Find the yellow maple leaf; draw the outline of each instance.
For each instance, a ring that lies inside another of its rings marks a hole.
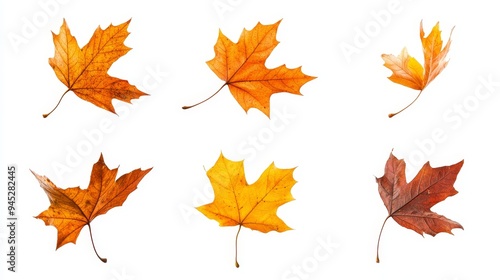
[[[296,182],[293,178],[293,172],[295,168],[287,169],[281,169],[276,167],[273,163],[265,170],[257,181],[250,185],[246,181],[244,169],[243,165],[243,161],[232,161],[226,158],[221,154],[214,166],[207,171],[207,175],[209,178],[214,191],[214,202],[196,208],[207,217],[218,221],[220,226],[239,226],[236,238],[236,256],[235,261],[236,267],[240,267],[237,261],[237,244],[238,236],[242,226],[266,233],[270,231],[275,231],[282,232],[291,229],[277,215],[277,208],[282,205],[294,199],[290,191],[293,186]]]

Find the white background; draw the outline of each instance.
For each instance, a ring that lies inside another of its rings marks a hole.
[[[500,87],[498,30],[499,22],[495,1],[322,1],[64,1],[1,1],[1,58],[0,63],[1,165],[6,183],[8,163],[18,166],[18,273],[8,272],[5,261],[1,264],[2,279],[198,279],[202,277],[224,279],[398,279],[456,280],[498,278],[499,226],[498,180]],[[281,93],[271,97],[271,119],[253,108],[246,114],[225,88],[210,101],[188,111],[180,108],[208,97],[223,84],[204,62],[213,58],[219,28],[235,42],[244,28],[251,29],[258,23],[271,24],[282,19],[276,36],[280,43],[265,64],[271,68],[284,64],[291,68],[302,66],[303,73],[319,77],[302,87],[303,96]],[[263,233],[243,228],[239,239],[239,270],[233,264],[236,227],[220,227],[193,208],[211,201],[211,188],[205,173],[214,164],[221,152],[231,160],[244,160],[248,180],[251,184],[273,160],[279,168],[297,167],[294,176],[298,182],[291,191],[296,200],[280,207],[278,214],[294,231]],[[68,93],[54,114],[43,120],[67,88],[57,79],[47,60],[55,54],[51,32],[58,33],[64,17],[81,47],[87,43],[97,26],[117,25],[131,19],[126,45],[134,48],[112,65],[109,74],[125,79],[151,95],[129,103],[114,101],[118,117]],[[410,181],[426,160],[433,166],[451,165],[463,159],[465,163],[454,186],[460,193],[436,205],[432,210],[464,225],[464,230],[423,237],[389,220],[383,232],[380,253],[381,263],[375,263],[377,236],[387,212],[380,198],[374,178],[381,176],[391,150],[408,163],[407,177]],[[102,152],[109,168],[119,167],[119,175],[137,168],[153,168],[123,205],[91,222],[97,249],[109,262],[101,264],[92,250],[87,227],[83,228],[77,242],[56,249],[57,230],[32,217],[47,209],[50,202],[29,169],[48,177],[60,187],[87,186],[91,168]],[[391,120],[386,116],[412,101],[418,92],[389,81],[390,71],[383,66],[382,53],[398,54],[405,45],[410,54],[423,61],[418,27],[422,19],[426,35],[439,20],[444,41],[454,28],[448,66],[431,84],[411,108]],[[7,227],[0,227],[2,260],[6,257]],[[2,192],[1,217],[6,217],[6,186]],[[356,47],[356,53],[345,55],[340,46]],[[480,80],[494,81],[488,92]],[[10,42],[12,37],[23,40],[17,45]],[[333,243],[329,252],[320,244]],[[100,129],[101,123],[109,124],[109,129]],[[434,133],[443,135],[431,141]],[[63,173],[55,167],[66,166]],[[53,3],[48,10],[43,3]]]

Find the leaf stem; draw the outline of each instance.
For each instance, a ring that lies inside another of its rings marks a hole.
[[[387,221],[390,217],[391,216],[387,216],[385,220],[384,221],[379,234],[377,245],[377,249],[376,262],[378,263],[380,262],[379,255],[379,243],[380,245],[381,236],[383,229]]]
[[[227,85],[227,83],[224,83],[214,94],[202,101],[193,105],[187,106],[183,106],[182,109],[188,109],[194,107],[203,103],[207,101],[217,94],[223,87]]]
[[[90,234],[92,245],[95,253],[100,260],[105,263],[107,262],[107,259],[105,258],[100,257],[96,250],[93,239],[90,223],[89,222],[88,226]]]
[[[239,264],[237,260],[238,250],[238,238],[241,228],[241,224],[240,224],[236,235],[235,244],[235,264],[236,268],[239,268]]]
[[[424,89],[422,89],[414,100],[408,105],[399,111],[398,112],[389,114],[388,117],[391,118],[395,116],[403,111],[413,104],[419,97],[421,94],[423,90]]]
[[[61,103],[62,99],[65,95],[66,93],[70,91],[70,89],[69,89],[65,91],[62,95],[55,107],[48,113],[43,115],[43,118],[45,118],[49,116],[59,105]]]

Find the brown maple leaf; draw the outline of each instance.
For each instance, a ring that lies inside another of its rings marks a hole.
[[[293,94],[301,95],[300,88],[309,81],[315,78],[302,73],[301,67],[290,69],[283,65],[273,69],[268,69],[265,65],[266,60],[278,43],[276,39],[277,29],[281,20],[271,25],[263,25],[259,23],[251,30],[244,30],[242,33],[238,42],[234,43],[229,39],[220,30],[217,43],[214,48],[215,52],[215,57],[206,63],[219,78],[225,81],[221,88],[208,98],[192,106],[184,106],[183,109],[187,109],[200,104],[208,100],[217,94],[224,86],[228,85],[230,92],[240,105],[247,113],[250,108],[256,108],[263,112],[266,116],[270,117],[270,98],[273,93],[286,92]]]
[[[131,100],[147,94],[139,90],[134,86],[129,84],[128,81],[109,76],[107,72],[113,63],[132,49],[123,44],[129,33],[127,30],[130,20],[126,22],[116,26],[111,25],[103,31],[99,26],[91,38],[87,45],[80,49],[75,37],[71,35],[70,31],[64,19],[58,35],[52,33],[55,47],[55,54],[54,58],[49,58],[49,63],[59,80],[68,87],[53,110],[47,114],[43,114],[44,118],[51,114],[58,106],[65,95],[70,91],[74,92],[80,98],[108,111],[115,113],[112,103],[112,99],[116,99],[130,103]]]
[[[218,221],[220,226],[239,226],[236,236],[236,249],[235,266],[239,267],[237,259],[237,243],[239,234],[242,226],[266,233],[270,231],[275,231],[282,232],[290,229],[277,215],[277,208],[282,205],[294,199],[290,191],[293,186],[296,182],[293,178],[293,172],[295,168],[289,169],[281,169],[276,167],[273,163],[265,170],[257,181],[250,185],[246,182],[243,161],[236,162],[227,159],[221,154],[214,166],[207,171],[207,175],[209,178],[214,191],[214,202],[196,208],[208,218]]]
[[[422,235],[424,233],[434,236],[438,233],[445,232],[452,234],[451,230],[454,228],[463,228],[460,224],[430,210],[431,207],[449,197],[458,193],[453,186],[457,176],[463,164],[463,160],[453,165],[434,168],[427,162],[410,183],[406,183],[405,168],[405,164],[404,160],[399,160],[391,153],[385,167],[385,175],[377,179],[379,193],[388,211],[388,215],[384,221],[379,236],[377,246],[377,262],[379,262],[378,252],[381,234],[387,220],[392,217],[397,223]]]
[[[94,165],[91,174],[89,185],[87,189],[82,189],[75,187],[64,189],[59,188],[46,177],[39,175],[32,171],[50,200],[51,206],[34,218],[44,220],[46,225],[51,225],[57,228],[58,234],[56,250],[67,243],[76,243],[77,238],[82,228],[87,224],[89,229],[93,247],[96,254],[102,262],[106,262],[107,258],[101,258],[96,251],[93,240],[90,224],[93,219],[113,208],[122,205],[130,193],[135,190],[142,179],[152,168],[144,170],[137,169],[123,175],[115,181],[118,169],[110,169],[105,165],[102,154]]]
[[[414,103],[421,94],[423,90],[447,65],[448,61],[445,60],[448,53],[451,42],[451,35],[453,28],[450,34],[450,38],[444,47],[439,28],[439,21],[434,27],[428,36],[424,37],[423,25],[421,20],[420,27],[420,35],[424,57],[424,67],[413,57],[409,56],[405,47],[399,56],[390,55],[386,54],[382,54],[382,58],[385,62],[385,66],[394,72],[389,78],[393,82],[420,91],[416,98],[408,105],[404,108],[396,113],[389,114],[389,117],[393,117],[403,111]]]

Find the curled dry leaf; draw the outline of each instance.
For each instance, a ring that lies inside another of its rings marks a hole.
[[[64,189],[59,188],[50,180],[47,177],[39,175],[32,171],[34,175],[47,195],[50,201],[50,207],[35,217],[44,221],[46,225],[51,225],[56,227],[58,233],[56,249],[68,243],[76,243],[77,238],[82,228],[88,224],[93,247],[96,254],[101,261],[106,262],[108,259],[100,257],[95,248],[90,225],[91,221],[100,215],[106,214],[110,209],[122,205],[130,193],[135,190],[142,179],[151,169],[151,168],[145,170],[137,169],[123,175],[116,180],[116,177],[118,169],[109,169],[104,162],[102,154],[98,161],[94,165],[91,173],[89,185],[87,189],[82,189],[75,187]]]
[[[460,224],[430,210],[431,207],[449,197],[458,193],[453,186],[457,176],[464,162],[463,160],[453,165],[434,168],[430,166],[429,161],[424,165],[410,183],[407,183],[405,173],[406,166],[404,160],[398,159],[391,153],[385,167],[385,175],[377,179],[379,193],[388,211],[388,215],[385,220],[380,231],[377,247],[377,262],[379,262],[379,247],[381,234],[387,220],[392,217],[397,223],[422,235],[424,233],[434,236],[441,232],[452,233],[451,230],[455,228],[463,228]]]
[[[382,58],[385,62],[384,66],[390,69],[394,73],[388,78],[393,82],[420,91],[416,98],[407,106],[398,112],[389,115],[389,117],[393,117],[413,104],[420,95],[425,87],[439,75],[447,65],[446,55],[448,54],[451,42],[450,38],[443,48],[443,42],[441,38],[441,32],[439,29],[439,21],[434,27],[428,36],[424,37],[423,25],[421,21],[420,26],[420,35],[424,57],[424,66],[421,65],[414,57],[410,56],[405,47],[397,57],[391,54],[382,54]],[[451,37],[452,29],[450,36]]]
[[[294,168],[290,169],[281,169],[276,167],[273,163],[265,170],[257,181],[250,185],[246,181],[244,169],[242,161],[235,162],[227,159],[221,154],[214,166],[207,171],[207,175],[209,178],[214,191],[214,202],[196,208],[207,217],[218,221],[220,226],[238,226],[238,231],[236,237],[236,249],[235,266],[239,267],[237,259],[237,243],[240,230],[242,226],[265,233],[272,231],[283,232],[291,229],[277,215],[277,208],[282,205],[290,201],[294,200],[290,191],[293,186],[296,182],[293,178],[293,174]]]

